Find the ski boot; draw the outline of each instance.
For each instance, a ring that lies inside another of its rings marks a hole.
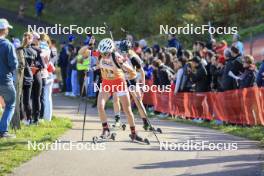
[[[99,142],[104,142],[110,139],[110,140],[115,141],[116,137],[116,133],[111,133],[109,129],[103,129],[103,131],[101,135],[99,137],[95,136],[93,138],[93,140],[92,138],[94,144],[98,143]]]
[[[148,123],[146,123],[143,125],[143,129],[146,131],[150,130],[148,131],[154,131],[159,133],[163,133],[162,132],[161,128],[157,128],[156,130],[153,126]]]
[[[143,143],[149,145],[150,143],[150,141],[146,138],[143,139],[142,137],[138,136],[138,134],[134,133],[136,134],[130,134],[129,137],[131,138],[132,142]]]
[[[126,124],[122,124],[121,126],[120,117],[121,116],[117,115],[115,117],[115,124],[112,125],[113,128],[122,128],[122,129],[124,132],[126,128]]]

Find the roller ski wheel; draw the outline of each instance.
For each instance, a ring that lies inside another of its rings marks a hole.
[[[105,133],[98,137],[96,136],[95,135],[92,139],[94,144],[101,142],[106,142],[104,141],[110,140],[115,141],[116,139],[116,133],[110,133],[110,131],[102,132]]]
[[[122,126],[122,130],[125,131],[126,129],[126,124],[123,124]]]
[[[154,131],[160,133],[161,135],[162,131],[161,128],[157,128],[155,129],[154,127],[150,127],[149,129],[150,131]]]
[[[156,128],[156,129],[148,124],[146,125],[143,126],[143,127],[145,131],[154,131],[159,133],[163,133],[162,132],[161,128]]]
[[[139,136],[136,134],[134,135],[130,134],[129,137],[131,138],[132,142],[140,143],[144,143],[145,144],[150,145],[150,141],[146,138],[144,138],[144,139]]]
[[[112,124],[112,127],[115,128],[119,128],[120,126],[120,122],[115,122],[115,124]]]
[[[125,131],[126,129],[126,124],[121,124],[123,125],[119,124],[115,125],[117,124],[113,124],[112,126],[113,130],[123,129],[121,130]]]
[[[162,132],[161,128],[157,128],[156,131],[161,134],[162,134]]]

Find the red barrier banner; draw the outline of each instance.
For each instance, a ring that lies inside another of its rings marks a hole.
[[[174,115],[182,115],[187,117],[208,119],[211,120],[216,119],[235,124],[254,125],[264,125],[264,88],[253,87],[251,88],[234,90],[223,92],[194,93],[178,93],[174,95],[173,91],[169,93],[167,92],[152,92],[153,94],[151,96],[155,97],[155,101],[149,97],[150,92],[148,92],[148,98],[144,98],[144,104],[153,105],[156,112],[168,113]]]
[[[156,94],[150,90],[149,90],[145,92],[144,91],[143,100],[144,105],[149,105],[154,106],[156,103]],[[146,80],[145,84],[149,87],[151,87],[153,84],[153,80]]]
[[[170,98],[171,100],[170,92],[156,92],[156,104],[154,106],[155,111],[166,113],[168,113],[168,115],[171,111],[171,104],[170,106],[171,101]]]

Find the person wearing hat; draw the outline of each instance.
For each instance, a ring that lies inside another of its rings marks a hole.
[[[0,19],[0,96],[2,96],[4,100],[5,104],[5,108],[1,118],[0,125],[0,138],[14,138],[15,136],[8,133],[8,127],[11,120],[14,114],[16,98],[16,92],[14,82],[14,74],[18,66],[18,60],[16,55],[16,51],[13,45],[6,37],[8,35],[9,29],[9,28],[13,28],[6,19]]]

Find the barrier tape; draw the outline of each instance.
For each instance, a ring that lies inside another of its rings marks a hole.
[[[222,92],[193,93],[178,93],[174,95],[172,90],[170,93],[166,92],[148,92],[144,93],[143,103],[146,105],[153,105],[155,111],[166,113],[174,115],[180,115],[188,117],[196,118],[200,118],[212,120],[214,119],[221,120],[226,122],[235,124],[252,125],[264,125],[264,88],[253,87],[251,88],[241,89]],[[152,81],[147,81],[146,85],[147,84],[152,84]]]

